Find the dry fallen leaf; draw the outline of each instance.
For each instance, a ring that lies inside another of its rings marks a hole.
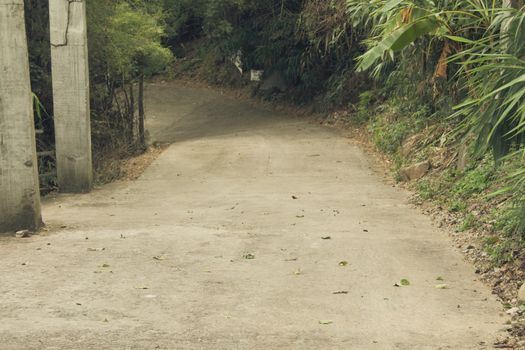
[[[100,252],[105,250],[105,248],[87,248],[87,251],[94,252]]]

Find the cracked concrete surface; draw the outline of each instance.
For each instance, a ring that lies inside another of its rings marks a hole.
[[[4,239],[0,241],[0,344],[2,349],[225,349],[487,349],[506,319],[499,316],[500,307],[486,286],[477,281],[472,269],[452,247],[447,235],[430,224],[429,219],[407,205],[407,193],[384,183],[363,151],[336,131],[235,99],[212,90],[185,86],[175,82],[151,84],[147,89],[149,128],[153,140],[174,142],[138,181],[111,184],[86,195],[63,195],[44,201],[44,214],[51,231],[28,239]],[[411,286],[393,287],[401,279],[409,279]],[[448,289],[436,289],[439,283],[447,283]],[[435,281],[441,275],[446,281]]]

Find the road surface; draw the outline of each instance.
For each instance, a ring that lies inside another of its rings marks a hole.
[[[5,350],[56,349],[102,350],[131,349],[252,350],[409,349],[490,349],[494,337],[505,321],[498,304],[487,287],[477,281],[473,269],[452,246],[447,234],[432,226],[429,219],[408,204],[408,193],[383,181],[366,153],[337,131],[283,113],[270,110],[210,89],[193,87],[174,82],[149,84],[147,100],[151,140],[173,143],[137,181],[112,183],[86,195],[63,195],[43,201],[44,218],[51,231],[28,239],[3,238],[0,242],[0,348]],[[435,288],[446,283],[447,289]],[[401,285],[405,278],[411,285]]]

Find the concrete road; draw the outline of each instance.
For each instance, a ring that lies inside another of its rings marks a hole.
[[[44,217],[52,231],[29,239],[4,239],[0,241],[0,348],[5,350],[54,349],[193,349],[197,350],[270,349],[324,350],[333,349],[488,349],[505,320],[499,315],[502,309],[485,286],[478,282],[472,269],[453,248],[447,234],[432,226],[428,218],[409,206],[407,192],[384,183],[363,151],[336,131],[259,107],[209,89],[187,87],[179,83],[159,83],[148,86],[149,127],[152,139],[173,143],[138,181],[114,183],[86,195],[65,195],[44,201]],[[393,286],[404,278],[410,282],[410,286]],[[435,288],[445,282],[447,289]]]

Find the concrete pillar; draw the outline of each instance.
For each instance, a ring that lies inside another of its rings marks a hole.
[[[41,224],[40,199],[33,110],[29,71],[28,51],[24,19],[24,5],[23,0],[0,0],[0,233],[7,233],[22,229],[37,229]]]
[[[71,193],[82,193],[91,191],[93,181],[92,168],[91,137],[89,95],[89,74],[87,40],[86,9],[84,0],[49,0],[53,90],[55,133],[57,162],[58,182],[60,191]]]

